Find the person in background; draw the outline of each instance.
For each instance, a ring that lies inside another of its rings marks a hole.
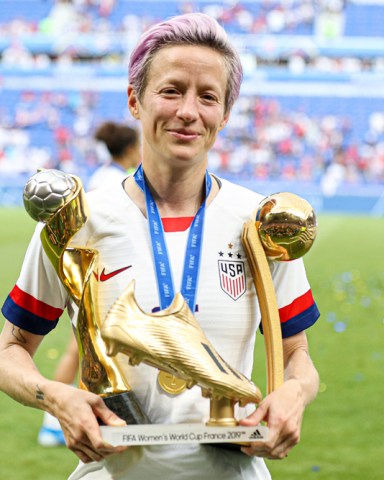
[[[140,39],[131,54],[129,67],[128,106],[131,114],[141,125],[142,162],[133,175],[88,193],[89,219],[70,243],[81,248],[97,248],[100,268],[119,273],[97,286],[100,292],[98,305],[100,318],[106,318],[113,304],[134,280],[136,284],[135,297],[144,313],[167,309],[177,291],[181,293],[202,330],[231,368],[250,378],[253,366],[255,343],[261,319],[257,296],[241,238],[244,223],[250,218],[264,196],[211,174],[207,169],[209,153],[219,133],[225,126],[238,96],[243,75],[239,56],[222,27],[209,15],[196,13],[177,16],[152,26]],[[101,396],[45,378],[34,365],[33,357],[45,335],[53,328],[65,307],[76,323],[73,301],[64,289],[53,267],[47,259],[39,237],[40,224],[31,242],[15,290],[18,294],[9,293],[2,310],[6,319],[0,339],[0,389],[22,404],[48,411],[58,417],[64,432],[67,446],[81,460],[69,480],[153,479],[174,480],[271,480],[264,459],[284,459],[300,439],[301,426],[306,406],[317,397],[319,377],[311,359],[305,330],[313,325],[319,317],[302,259],[270,265],[281,322],[285,373],[283,384],[264,398],[257,406],[250,404],[238,408],[237,417],[241,425],[255,426],[267,421],[270,435],[266,441],[255,441],[235,452],[202,444],[155,445],[140,447],[114,447],[103,440],[98,420],[109,426],[122,426],[126,423],[107,407]],[[131,385],[150,420],[155,424],[205,423],[209,415],[209,401],[197,387],[171,393],[160,381],[158,369],[144,363],[131,367],[125,355],[116,355],[116,361]],[[202,363],[222,371],[196,338],[196,332],[189,322],[180,319],[178,334],[183,337],[177,346]],[[222,284],[221,262],[234,268],[235,261],[243,283],[237,295]],[[157,329],[165,331],[162,317],[151,316],[152,322],[158,317]],[[150,340],[155,333],[152,326],[144,331]],[[157,269],[160,254],[163,270]],[[120,331],[130,327],[120,322]],[[33,294],[33,306],[27,302]]]
[[[138,133],[135,129],[125,125],[116,123],[111,121],[107,121],[99,126],[96,131],[94,137],[98,141],[104,143],[110,155],[110,160],[96,170],[90,178],[88,184],[88,191],[93,190],[102,186],[105,186],[113,182],[117,179],[123,180],[129,174],[133,173],[140,161],[140,142]]]

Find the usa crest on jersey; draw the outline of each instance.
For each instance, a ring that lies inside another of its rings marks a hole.
[[[233,300],[237,300],[239,298],[245,293],[246,287],[245,266],[243,261],[231,260],[218,260],[220,283],[222,290],[230,296]]]

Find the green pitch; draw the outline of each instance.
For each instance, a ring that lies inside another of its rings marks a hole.
[[[384,380],[384,283],[383,260],[384,220],[349,216],[319,216],[319,236],[305,260],[314,295],[322,315],[317,324],[308,331],[311,355],[321,375],[321,392],[315,402],[307,409],[304,421],[301,442],[284,461],[267,463],[275,480],[381,480],[383,476],[381,467],[383,446],[384,418],[381,409]],[[0,460],[0,477],[9,480],[64,480],[77,464],[77,458],[64,447],[50,449],[38,447],[36,439],[43,412],[21,406],[0,392],[0,423],[1,437]],[[1,305],[16,280],[27,244],[34,228],[34,222],[20,209],[0,209],[0,263],[1,267],[0,300]],[[65,318],[43,343],[35,360],[44,374],[52,376],[58,358],[65,348],[69,322]],[[265,392],[265,379],[263,343],[260,337],[256,350],[254,380]]]

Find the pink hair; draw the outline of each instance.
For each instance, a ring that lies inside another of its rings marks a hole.
[[[231,44],[225,31],[212,17],[201,13],[192,13],[174,17],[153,26],[143,33],[130,57],[129,68],[129,82],[135,89],[140,100],[146,88],[150,66],[154,56],[162,48],[172,45],[200,45],[209,47],[222,54],[227,66],[228,74],[228,79],[226,97],[226,111],[230,111],[239,94],[243,75],[242,67],[238,53]]]

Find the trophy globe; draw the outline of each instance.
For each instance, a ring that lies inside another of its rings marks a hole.
[[[27,182],[24,188],[23,195],[24,206],[28,214],[36,221],[47,223],[54,215],[57,211],[64,206],[67,198],[75,193],[77,186],[75,181],[72,176],[61,171],[53,169],[48,170],[42,170],[33,175]]]
[[[287,192],[281,192],[266,197],[260,204],[257,210],[256,217],[256,227],[266,255],[270,260],[279,261],[289,261],[297,259],[303,256],[309,251],[313,244],[316,237],[317,229],[317,221],[315,213],[310,203],[301,197],[295,194]]]

